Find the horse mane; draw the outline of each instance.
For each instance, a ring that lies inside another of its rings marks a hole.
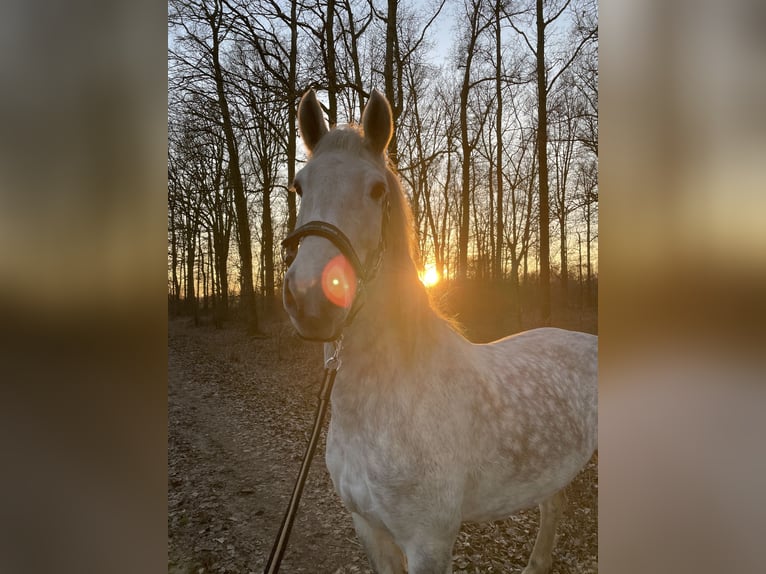
[[[386,231],[386,250],[380,274],[385,288],[397,296],[390,295],[381,298],[381,309],[383,316],[393,323],[399,337],[404,357],[414,359],[424,347],[442,342],[445,329],[463,333],[455,319],[446,316],[436,304],[419,278],[416,262],[421,260],[415,233],[414,220],[409,202],[401,186],[399,178],[393,165],[387,162],[386,173],[390,211],[389,225]]]
[[[313,152],[309,155],[313,157],[323,152],[332,151],[342,151],[360,157],[364,156],[368,159],[372,160],[376,159],[375,155],[369,149],[365,142],[363,130],[361,126],[357,124],[346,124],[335,127],[323,136],[316,145]]]

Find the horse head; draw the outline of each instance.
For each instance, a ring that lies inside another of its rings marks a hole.
[[[296,230],[283,241],[288,269],[284,279],[283,302],[293,324],[302,337],[313,340],[330,341],[338,337],[357,311],[364,286],[377,273],[385,246],[385,229],[389,207],[388,201],[390,181],[386,160],[386,149],[393,132],[391,109],[384,96],[375,89],[362,115],[362,130],[349,126],[329,130],[314,91],[310,90],[302,97],[298,111],[299,129],[311,158],[295,177],[292,188],[301,198]]]

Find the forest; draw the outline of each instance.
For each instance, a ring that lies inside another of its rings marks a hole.
[[[284,268],[278,243],[294,228],[300,201],[290,183],[307,156],[297,131],[296,112],[301,95],[310,88],[316,90],[330,125],[358,122],[371,90],[380,89],[391,104],[396,129],[387,154],[399,176],[413,212],[425,284],[491,286],[507,295],[517,313],[535,314],[541,324],[550,324],[558,309],[596,310],[598,283],[598,12],[593,0],[170,0],[168,15],[168,299],[171,315],[210,313],[219,322],[238,315],[256,332],[261,318],[277,308]]]

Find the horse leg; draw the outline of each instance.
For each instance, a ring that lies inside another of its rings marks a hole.
[[[546,574],[550,569],[552,562],[552,552],[554,544],[557,523],[565,507],[566,497],[563,489],[539,504],[541,517],[539,531],[527,566],[521,574]]]
[[[361,541],[373,569],[378,574],[404,574],[406,571],[404,563],[404,555],[388,532],[382,529],[376,528],[358,514],[352,513],[353,520],[356,532]]]

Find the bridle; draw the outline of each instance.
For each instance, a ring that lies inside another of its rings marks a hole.
[[[335,225],[319,220],[313,220],[297,228],[283,239],[281,243],[283,260],[287,267],[291,265],[297,255],[299,246],[303,238],[313,235],[327,239],[343,254],[353,269],[356,277],[356,287],[354,300],[342,328],[350,324],[362,305],[366,287],[375,277],[381,265],[386,248],[387,230],[390,218],[390,203],[387,196],[383,199],[381,233],[377,247],[369,253],[363,264],[347,236]]]

